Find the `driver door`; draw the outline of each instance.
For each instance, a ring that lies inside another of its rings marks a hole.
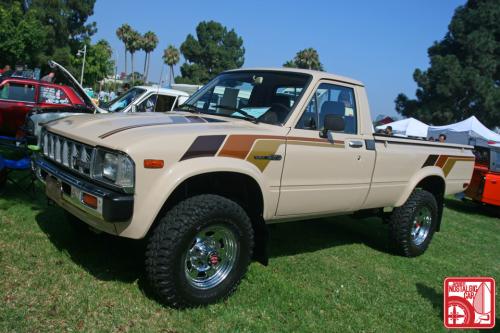
[[[319,84],[295,127],[291,129],[287,137],[285,162],[283,171],[277,215],[282,216],[305,215],[319,215],[354,211],[360,208],[364,201],[369,189],[375,157],[375,151],[366,149],[364,140],[358,133],[359,123],[354,87],[326,81]],[[345,126],[343,130],[331,134],[329,139],[320,136],[320,131],[323,127],[324,117],[330,114],[343,118]]]

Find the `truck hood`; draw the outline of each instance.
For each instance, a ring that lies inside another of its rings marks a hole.
[[[50,131],[78,141],[92,145],[105,145],[124,135],[130,138],[132,134],[137,136],[139,131],[161,131],[167,129],[176,129],[176,131],[194,131],[198,133],[206,131],[210,131],[211,128],[226,124],[235,123],[231,126],[239,127],[236,123],[245,126],[247,122],[235,119],[223,119],[206,115],[186,113],[187,112],[171,112],[167,113],[145,113],[125,114],[121,113],[113,114],[92,114],[73,116],[55,120],[46,124],[45,127]]]

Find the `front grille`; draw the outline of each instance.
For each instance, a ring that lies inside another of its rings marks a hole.
[[[57,134],[46,132],[42,139],[42,151],[44,156],[50,160],[58,163],[87,176],[90,176],[90,172],[94,151],[92,147],[66,138]]]

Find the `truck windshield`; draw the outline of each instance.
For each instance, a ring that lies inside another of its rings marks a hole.
[[[310,76],[306,74],[284,72],[262,71],[239,71],[235,72],[224,73],[216,77],[187,100],[180,108],[185,110],[230,117],[242,118],[281,126],[286,120],[309,83]]]
[[[123,110],[127,107],[135,100],[141,96],[146,90],[145,89],[137,88],[133,88],[129,90],[126,93],[111,101],[106,105],[103,108],[108,111],[113,112],[118,112]]]

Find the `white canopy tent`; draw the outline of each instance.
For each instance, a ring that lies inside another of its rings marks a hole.
[[[382,125],[376,127],[377,130],[385,130],[389,126],[391,126],[394,134],[407,136],[420,137],[426,138],[428,131],[428,125],[414,118],[409,118]]]
[[[474,116],[457,123],[443,126],[429,126],[428,131],[428,137],[433,137],[437,139],[440,134],[445,134],[447,137],[447,142],[453,143],[477,145],[488,145],[488,143],[493,142],[500,143],[500,135],[490,130],[486,127]]]

